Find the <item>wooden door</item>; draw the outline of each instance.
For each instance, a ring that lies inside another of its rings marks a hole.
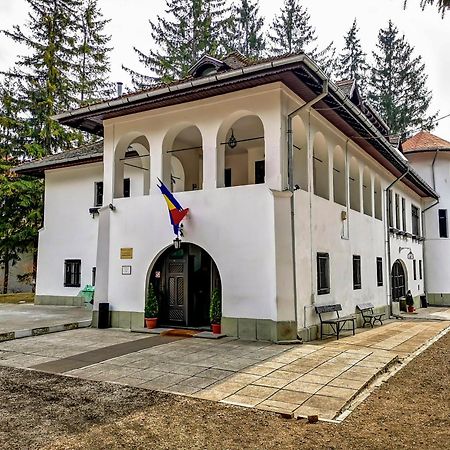
[[[182,325],[186,325],[188,321],[188,290],[187,261],[185,258],[175,259],[168,258],[166,269],[166,290],[168,298],[168,306],[167,317],[168,321]]]

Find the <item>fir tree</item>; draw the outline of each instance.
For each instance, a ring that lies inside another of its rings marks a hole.
[[[432,97],[431,91],[426,86],[427,76],[425,72],[425,66],[420,56],[414,56],[414,48],[408,44],[404,36],[399,35],[398,29],[389,21],[388,27],[379,31],[377,47],[378,51],[373,53],[374,63],[371,68],[369,98],[389,127],[392,133],[403,133],[409,129],[420,127],[429,127],[435,116],[429,117],[427,113]]]
[[[446,12],[450,9],[450,0],[421,0],[420,3],[422,10],[428,5],[434,5],[436,2],[438,9],[438,10],[441,14],[443,18],[444,17]],[[409,0],[405,0],[404,3],[404,8],[406,8],[407,2]]]
[[[110,70],[109,51],[112,50],[108,46],[111,37],[105,34],[104,28],[110,20],[104,20],[97,4],[97,0],[84,0],[81,9],[79,25],[79,33],[78,54],[79,62],[75,70],[75,79],[77,83],[76,90],[77,91],[80,105],[90,104],[100,99],[112,96],[114,91],[112,84],[107,80]]]
[[[305,52],[330,75],[334,68],[334,58],[335,50],[332,42],[323,50],[320,51],[316,43],[317,37],[315,29],[310,23],[311,19],[307,9],[299,4],[299,0],[285,0],[279,15],[276,15],[270,27],[269,38],[271,44],[270,49],[270,53],[277,55]]]
[[[227,11],[224,0],[166,0],[166,16],[158,16],[155,22],[150,21],[153,44],[156,50],[151,49],[146,53],[134,47],[139,60],[143,65],[146,73],[142,74],[129,68],[123,67],[131,76],[134,88],[141,89],[158,82],[167,83],[184,77],[188,74],[188,70],[204,53],[214,56],[220,56],[224,51],[224,17]]]
[[[28,48],[28,52],[23,56],[19,57],[14,70],[9,72],[7,76],[14,76],[20,85],[19,90],[21,94],[22,107],[25,113],[29,135],[29,150],[30,156],[36,157],[55,152],[70,147],[75,140],[80,138],[78,133],[63,127],[50,118],[58,112],[69,109],[77,104],[73,80],[71,74],[76,56],[76,37],[77,27],[73,17],[74,12],[79,11],[80,5],[79,0],[27,0],[31,10],[25,32],[18,26],[14,26],[12,31],[2,31],[9,37]]]
[[[265,39],[263,33],[264,20],[259,14],[259,7],[258,0],[252,2],[252,0],[240,0],[240,2],[233,4],[227,34],[228,38],[227,47],[230,50],[234,50],[249,58],[257,58],[261,56],[265,48]]]
[[[341,79],[347,79],[356,80],[361,91],[364,92],[364,83],[368,66],[366,62],[366,55],[362,50],[360,40],[358,37],[359,30],[355,19],[349,31],[345,37],[345,46],[342,53],[339,58],[337,65],[336,72],[337,76]]]

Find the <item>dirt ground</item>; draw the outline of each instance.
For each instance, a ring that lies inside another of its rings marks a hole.
[[[274,414],[117,385],[0,367],[0,448],[9,449],[138,449],[150,448],[165,449],[324,449],[448,449],[450,440],[450,332],[378,389],[341,425],[320,423],[308,425],[305,421],[284,419]]]

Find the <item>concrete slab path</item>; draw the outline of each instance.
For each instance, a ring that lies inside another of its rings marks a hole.
[[[0,333],[8,333],[20,330],[29,330],[39,328],[48,327],[84,321],[91,320],[92,316],[92,312],[82,307],[58,306],[54,306],[27,304],[0,304]]]
[[[87,379],[113,382],[247,407],[252,407],[301,417],[317,413],[321,419],[333,419],[372,380],[398,360],[408,356],[449,326],[450,322],[395,321],[339,340],[330,340],[301,345],[278,345],[265,342],[253,342],[224,338],[216,341],[186,338],[151,346],[152,340],[160,338],[114,330],[87,329],[0,343],[0,365],[41,369],[51,369],[53,363],[59,368],[53,372]],[[143,338],[149,343],[139,349],[130,347],[130,352],[104,358],[95,363],[82,355],[101,347],[108,357],[109,347],[122,342],[132,341]],[[57,360],[71,356],[84,363],[73,368],[69,365],[62,367]]]

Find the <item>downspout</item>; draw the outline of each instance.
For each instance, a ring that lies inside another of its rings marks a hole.
[[[390,315],[392,315],[392,293],[391,270],[391,250],[389,228],[390,207],[389,198],[389,192],[396,183],[401,180],[408,174],[410,170],[410,166],[408,166],[406,172],[401,175],[390,184],[385,190],[386,195],[385,196],[386,205],[385,210],[385,220],[386,228],[385,232],[386,240],[385,247],[387,255],[386,255],[388,271],[388,290],[387,294],[388,298],[388,302],[390,309]]]
[[[293,178],[293,118],[303,110],[311,107],[328,95],[328,79],[323,77],[322,91],[319,95],[298,108],[292,112],[287,117],[288,159],[288,189],[291,193],[290,202],[291,228],[292,256],[292,265],[294,297],[294,307],[295,321],[297,329],[297,338],[298,336],[298,316],[297,293],[296,266],[296,250],[295,227],[295,209],[294,194],[295,188]],[[310,228],[313,226],[310,220]],[[311,209],[311,201],[310,203],[310,211]],[[310,187],[309,185],[309,191],[311,191]]]

